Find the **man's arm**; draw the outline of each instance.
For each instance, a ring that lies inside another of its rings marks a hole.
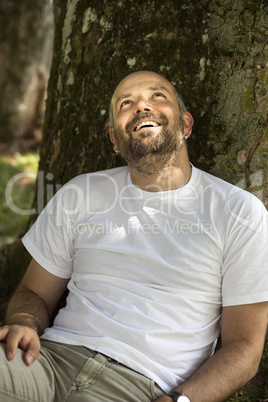
[[[69,280],[60,278],[53,275],[47,271],[34,260],[32,260],[26,273],[22,281],[11,300],[8,306],[6,317],[6,325],[0,329],[0,341],[6,342],[6,348],[7,358],[11,361],[14,357],[18,346],[26,352],[24,358],[27,365],[31,364],[39,356],[40,345],[39,336],[49,324],[51,316],[66,287]]]
[[[218,402],[223,401],[244,385],[256,374],[262,354],[267,327],[268,317],[268,302],[228,307],[223,308],[221,334],[222,347],[206,362],[202,365],[190,379],[180,386],[173,389],[184,394],[189,398],[191,402]],[[157,399],[155,402],[170,402],[171,398],[165,396]]]

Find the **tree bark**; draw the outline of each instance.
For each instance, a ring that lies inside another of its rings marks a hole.
[[[195,119],[194,132],[189,142],[191,160],[198,166],[216,175],[253,191],[267,204],[267,101],[267,22],[268,2],[262,0],[257,8],[255,1],[226,1],[220,6],[217,1],[158,2],[140,1],[105,1],[86,4],[82,1],[74,0],[66,2],[58,0],[56,4],[57,9],[56,46],[50,83],[40,167],[45,173],[53,173],[53,184],[62,184],[75,175],[85,171],[93,171],[114,166],[122,162],[114,157],[108,138],[108,104],[115,86],[121,78],[133,71],[144,69],[157,71],[179,85],[188,107]],[[51,184],[51,174],[47,184]]]
[[[184,96],[186,105],[195,118],[195,126],[188,144],[191,161],[198,167],[252,192],[268,205],[267,166],[268,132],[267,123],[268,98],[267,94],[268,72],[267,58],[268,54],[268,0],[256,2],[252,0],[225,0],[220,3],[216,0],[182,1],[170,0],[164,1],[129,1],[107,0],[86,2],[82,0],[57,0],[55,4],[56,20],[54,56],[48,91],[48,97],[40,159],[40,178],[36,193],[35,206],[37,215],[59,186],[80,173],[115,167],[124,163],[114,155],[108,136],[108,110],[110,98],[117,83],[126,75],[136,70],[152,70],[165,76],[178,86]],[[228,401],[255,401],[268,399],[268,359],[266,347],[259,373],[252,382]]]
[[[52,55],[53,31],[53,13],[52,0],[45,0],[38,2],[31,0],[1,0],[0,7],[0,24],[1,28],[0,37],[0,134],[0,145],[3,150],[12,145],[24,151],[40,142],[44,110],[44,103]]]

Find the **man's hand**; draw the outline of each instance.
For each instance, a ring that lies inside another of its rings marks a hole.
[[[39,337],[36,331],[29,327],[21,325],[6,325],[0,328],[0,341],[6,343],[6,355],[8,360],[12,360],[15,356],[18,347],[25,351],[24,360],[26,365],[30,365],[36,360],[39,355],[40,347],[40,342]]]
[[[5,342],[7,359],[11,361],[14,357],[18,348],[22,349],[25,353],[24,358],[26,365],[32,364],[38,357],[40,350],[40,342],[39,337],[49,325],[52,314],[66,288],[69,279],[63,279],[53,275],[46,270],[34,260],[32,260],[21,283],[11,299],[8,305],[5,319],[6,325],[0,328],[0,342]]]

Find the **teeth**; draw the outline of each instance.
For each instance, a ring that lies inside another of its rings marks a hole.
[[[135,129],[135,131],[137,131],[144,126],[146,126],[150,125],[154,127],[158,127],[159,125],[160,124],[153,121],[145,121],[143,122],[142,122],[138,125],[137,126]]]

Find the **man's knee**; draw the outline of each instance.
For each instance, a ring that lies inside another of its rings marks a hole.
[[[8,361],[6,357],[6,349],[5,344],[0,342],[0,398],[1,402],[6,402],[18,400],[24,401],[34,400],[42,402],[51,402],[54,400],[53,381],[54,383],[53,373],[50,374],[49,370],[44,365],[42,361],[43,357],[34,362],[30,367],[26,365],[23,358],[24,352],[18,348],[14,360]]]

